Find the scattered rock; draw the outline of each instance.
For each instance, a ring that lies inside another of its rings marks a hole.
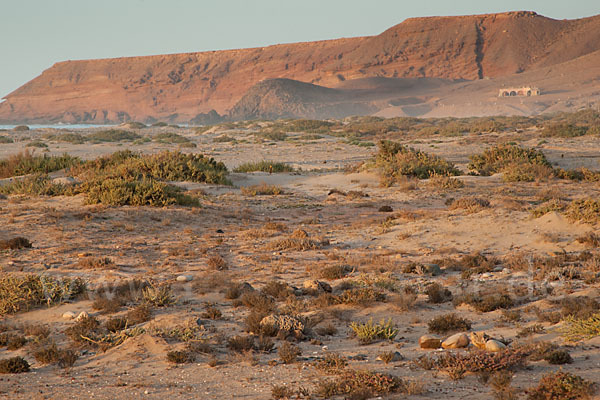
[[[70,320],[75,318],[76,317],[76,313],[72,311],[68,311],[64,313],[63,312],[62,318],[65,319]]]
[[[318,292],[328,292],[328,293],[332,292],[332,287],[327,283],[322,281],[316,280],[306,280],[303,284],[304,289],[317,291]]]
[[[89,314],[87,312],[83,311],[79,313],[79,314],[75,319],[76,322],[78,322],[84,319],[89,318]]]
[[[52,182],[53,184],[68,185],[73,185],[78,182],[72,177],[66,176],[64,177],[58,177],[53,179]]]
[[[470,342],[469,337],[464,333],[458,333],[449,337],[445,340],[441,344],[444,349],[452,349],[463,348],[468,346]]]
[[[488,340],[485,344],[485,349],[492,352],[497,352],[502,350],[506,348],[505,344],[499,341],[492,339]]]
[[[391,360],[386,361],[388,362],[395,362],[403,360],[404,358],[400,352],[397,351],[393,353]],[[375,359],[378,361],[383,361],[380,355]]]
[[[179,282],[188,282],[192,280],[193,280],[193,276],[189,275],[180,275],[175,279]]]
[[[441,339],[434,337],[436,336],[430,335],[424,335],[419,338],[419,346],[424,349],[435,349],[440,348],[440,347],[442,343]]]
[[[475,346],[481,349],[485,349],[486,345],[486,342],[492,338],[484,332],[471,332],[470,337],[471,343]]]
[[[388,205],[383,205],[385,206],[381,206],[378,210],[380,212],[393,212],[393,208],[392,207]]]

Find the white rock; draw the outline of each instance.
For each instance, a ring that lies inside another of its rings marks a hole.
[[[505,344],[499,341],[492,339],[487,341],[485,345],[485,349],[492,352],[497,352],[502,350],[506,348]]]
[[[65,319],[69,319],[67,320],[74,319],[76,317],[76,313],[72,311],[68,311],[64,313],[63,312],[62,318]]]
[[[193,278],[191,275],[180,275],[175,279],[179,282],[188,282],[194,279]]]

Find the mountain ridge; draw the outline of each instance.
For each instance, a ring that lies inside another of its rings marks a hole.
[[[347,81],[374,77],[393,78],[433,78],[476,81],[482,79],[497,79],[567,62],[600,50],[600,16],[571,20],[554,20],[529,11],[515,11],[506,13],[459,16],[410,18],[386,30],[379,35],[274,45],[255,48],[145,56],[58,62],[35,78],[6,96],[0,107],[0,121],[111,123],[132,119],[148,122],[159,120],[186,122],[215,111],[222,115],[239,115],[236,106],[252,88],[262,81],[281,78],[333,88]],[[373,109],[372,104],[362,105],[365,112]]]

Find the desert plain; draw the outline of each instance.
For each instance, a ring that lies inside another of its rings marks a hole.
[[[0,250],[1,277],[0,360],[21,357],[28,372],[0,374],[0,396],[13,399],[216,398],[344,398],[485,399],[542,398],[537,384],[549,373],[570,373],[584,379],[573,383],[578,397],[593,397],[600,370],[599,285],[600,278],[598,185],[597,114],[589,111],[550,117],[508,117],[453,120],[386,119],[369,117],[324,121],[289,120],[225,123],[199,128],[162,124],[126,124],[115,128],[57,129],[16,129],[0,133],[7,140],[1,145]],[[220,170],[218,178],[184,174],[197,159],[165,164],[187,180],[153,176],[152,157],[196,154],[213,160]],[[118,186],[113,197],[100,195],[92,186],[119,180],[148,180],[175,192],[163,205],[158,197],[127,198]],[[72,156],[67,167],[48,171],[48,159]],[[25,164],[37,171],[7,177]],[[458,343],[440,342],[460,332]],[[151,160],[130,175],[139,160]]]

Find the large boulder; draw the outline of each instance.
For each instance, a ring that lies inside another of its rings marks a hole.
[[[432,335],[424,335],[419,338],[419,344],[420,348],[425,349],[436,349],[440,348],[442,343],[441,339],[438,338]]]
[[[445,349],[451,349],[464,348],[468,346],[470,342],[469,337],[464,333],[458,333],[449,337],[443,341],[441,345]]]

